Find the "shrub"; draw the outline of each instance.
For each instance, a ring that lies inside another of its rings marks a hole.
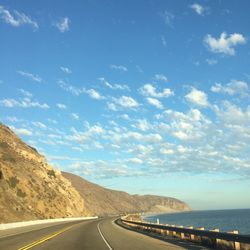
[[[17,196],[22,197],[20,198],[24,198],[26,195],[26,193],[22,191],[22,190],[18,188],[17,192]]]
[[[16,176],[13,176],[9,178],[7,182],[8,182],[8,183],[11,188],[15,188],[16,186],[19,182],[19,181]]]
[[[48,172],[47,173],[49,177],[54,177],[55,178],[56,177],[55,172],[54,170],[48,170]]]

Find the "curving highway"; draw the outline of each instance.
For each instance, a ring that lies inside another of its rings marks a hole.
[[[105,219],[100,219],[77,222],[72,222],[49,225],[29,226],[29,227],[0,231],[0,250],[26,250],[30,249],[39,250],[93,250],[130,250],[128,249],[137,250],[160,250],[167,249],[171,250],[182,249],[191,249],[195,250],[204,249],[208,249],[203,247],[171,239],[162,240],[150,237],[146,235],[126,229],[118,225],[114,222],[114,218],[103,218]]]

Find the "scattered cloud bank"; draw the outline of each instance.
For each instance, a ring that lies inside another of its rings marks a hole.
[[[226,32],[223,32],[218,39],[217,39],[213,37],[209,34],[205,36],[204,41],[205,44],[210,51],[214,53],[220,53],[232,56],[235,55],[235,48],[237,45],[241,45],[246,43],[246,39],[242,34],[236,33],[228,35],[227,34]]]
[[[46,145],[47,153],[52,147],[60,153],[61,146],[74,156],[80,153],[80,157],[72,157],[56,155],[49,158],[53,161],[72,161],[71,169],[81,174],[95,177],[104,178],[135,176],[150,176],[159,175],[171,172],[192,173],[234,173],[250,177],[250,127],[250,87],[248,82],[243,78],[229,80],[225,82],[215,82],[211,84],[209,80],[196,87],[192,85],[184,94],[179,82],[169,82],[167,76],[161,73],[153,74],[157,72],[169,72],[166,68],[153,69],[149,72],[152,83],[140,84],[137,76],[144,80],[148,72],[147,65],[141,62],[144,71],[137,64],[131,65],[131,72],[135,78],[134,83],[128,74],[119,74],[128,71],[127,67],[123,65],[110,64],[106,62],[105,66],[110,68],[108,79],[113,79],[117,74],[124,77],[122,83],[100,77],[91,85],[70,84],[67,79],[72,77],[72,70],[65,66],[56,65],[57,69],[65,73],[63,80],[58,80],[58,91],[62,91],[62,98],[53,103],[52,111],[56,111],[55,115],[45,111],[51,108],[48,104],[35,99],[35,88],[44,85],[31,85],[29,90],[18,87],[12,98],[1,97],[0,104],[1,108],[11,112],[16,108],[17,113],[2,118],[18,135],[27,136],[39,145]],[[236,55],[236,47],[248,43],[245,35],[238,33],[228,34],[224,32],[217,37],[211,34],[203,33],[202,37],[207,34],[200,43],[202,47],[206,46],[209,51],[204,57],[192,60],[200,69],[204,66],[208,70],[216,70],[222,66],[223,59],[219,60],[215,54],[227,55],[231,56]],[[31,27],[35,30],[39,29],[38,23],[26,14],[0,6],[0,21],[14,27],[27,26]],[[21,111],[28,113],[28,108],[40,109],[40,113],[48,115],[40,121],[18,117]],[[193,11],[194,15],[205,16],[209,11],[208,7],[196,3],[185,7],[189,12]],[[67,16],[52,24],[56,33],[55,27],[62,33],[69,31],[71,22]],[[181,20],[169,11],[165,11],[160,15],[167,27],[174,28],[173,22]],[[31,81],[40,83],[44,80],[38,75],[26,71],[18,70],[17,74]],[[162,33],[156,35],[156,42],[166,46],[168,40],[171,47],[171,41],[168,33]],[[80,106],[83,98],[89,102],[89,107]],[[77,101],[80,107],[74,108],[69,100]],[[89,114],[93,123],[87,122]],[[5,78],[2,87],[8,85]],[[62,125],[64,120],[68,122],[66,127]],[[96,113],[91,114],[93,105]],[[159,47],[166,52],[167,48]],[[98,154],[99,160],[94,159]],[[84,108],[87,112],[81,112]]]

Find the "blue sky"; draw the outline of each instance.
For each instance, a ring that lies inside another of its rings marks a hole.
[[[249,62],[250,56],[249,1],[93,1],[0,1],[0,121],[8,125],[26,142],[35,147],[46,156],[50,164],[59,169],[71,172],[109,188],[122,190],[132,193],[165,195],[179,198],[187,202],[195,209],[240,208],[249,208],[250,174],[250,73]]]

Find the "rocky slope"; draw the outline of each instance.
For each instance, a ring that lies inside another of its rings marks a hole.
[[[145,195],[141,196],[137,195],[129,195],[128,193],[124,192],[107,189],[100,186],[87,181],[78,176],[68,173],[62,172],[63,176],[68,179],[80,194],[85,201],[85,205],[86,209],[94,214],[101,216],[118,214],[122,213],[137,212],[158,213],[167,212],[172,212],[189,211],[190,207],[185,203],[181,201],[174,198],[165,197],[149,195]]]
[[[84,206],[83,199],[76,190],[72,187],[71,183],[58,172],[48,165],[44,157],[39,154],[34,148],[30,147],[24,143],[6,126],[0,124],[0,212],[0,223],[45,218],[68,217],[86,215],[88,214]]]

